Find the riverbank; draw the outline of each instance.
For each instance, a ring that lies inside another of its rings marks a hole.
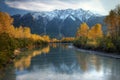
[[[13,62],[16,58],[17,57],[18,57],[21,51],[24,51],[28,49],[29,50],[33,49],[34,48],[41,48],[49,44],[47,43],[49,42],[40,40],[35,41],[31,39],[26,38],[22,39],[20,38],[18,39],[10,37],[8,34],[4,34],[3,36],[2,34],[2,38],[0,35],[0,44],[1,42],[0,49],[0,71],[3,67],[4,68],[8,66],[8,64],[12,64]]]
[[[105,57],[115,58],[116,59],[120,59],[120,55],[117,53],[109,53],[101,51],[90,50],[86,49],[79,48],[73,45],[76,50],[86,53],[93,54]]]

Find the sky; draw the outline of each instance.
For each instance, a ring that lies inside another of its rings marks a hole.
[[[120,4],[120,0],[5,0],[5,3],[9,6],[13,8],[23,9],[23,10],[38,11],[51,11],[57,9],[67,9],[69,8],[73,9],[77,9],[81,8],[85,10],[90,10],[92,12],[97,13],[103,15],[107,15],[112,8],[113,10],[116,6],[116,5]]]

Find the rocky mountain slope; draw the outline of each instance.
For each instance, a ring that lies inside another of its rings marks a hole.
[[[103,25],[104,26],[105,26],[103,20],[104,20],[104,16],[103,16],[96,14],[92,13],[92,12],[81,9],[74,10],[70,9],[65,9],[67,10],[57,10],[46,12],[48,11],[44,12],[34,12],[28,13],[24,15],[17,14],[12,16],[15,20],[14,21],[14,25],[18,27],[18,26],[22,25],[23,26],[29,26],[31,28],[32,32],[33,33],[42,34],[46,34],[51,36],[52,37],[60,38],[61,37],[70,37],[75,36],[75,33],[77,29],[80,25],[81,23],[86,22],[90,27],[96,24],[97,23],[99,23]],[[102,29],[105,30],[105,27]]]

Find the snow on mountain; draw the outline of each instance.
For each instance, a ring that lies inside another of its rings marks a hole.
[[[74,21],[77,20],[72,16],[69,17]]]
[[[92,13],[92,12],[81,9],[74,10],[72,9],[67,9],[63,10],[59,10],[49,11],[35,12],[31,12],[26,14],[22,16],[21,15],[21,14],[14,15],[12,16],[14,19],[14,26],[29,26],[31,28],[31,32],[37,34],[46,34],[50,36],[51,37],[61,38],[62,36],[65,37],[63,36],[71,37],[75,36],[76,31],[80,25],[81,23],[86,22],[90,27],[96,24],[97,23],[99,23],[103,25],[104,27],[104,16],[100,16],[102,15]]]
[[[65,10],[59,10],[49,11],[39,12],[35,12],[31,13],[32,15],[35,19],[39,19],[39,16],[45,17],[46,18],[50,21],[54,19],[55,18],[59,18],[63,20],[64,20],[68,17],[69,17],[73,20],[75,21],[76,19],[77,18],[82,21],[83,21],[83,22],[87,20],[91,17],[94,16],[99,16],[96,14],[92,13],[92,12],[81,9],[74,10],[72,9],[67,9]]]

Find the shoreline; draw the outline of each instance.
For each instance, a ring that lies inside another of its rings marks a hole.
[[[98,51],[92,50],[90,50],[79,48],[73,45],[73,47],[77,50],[82,52],[86,52],[90,54],[93,54],[105,57],[113,58],[118,59],[120,59],[120,55],[117,54],[119,53],[110,53]]]

